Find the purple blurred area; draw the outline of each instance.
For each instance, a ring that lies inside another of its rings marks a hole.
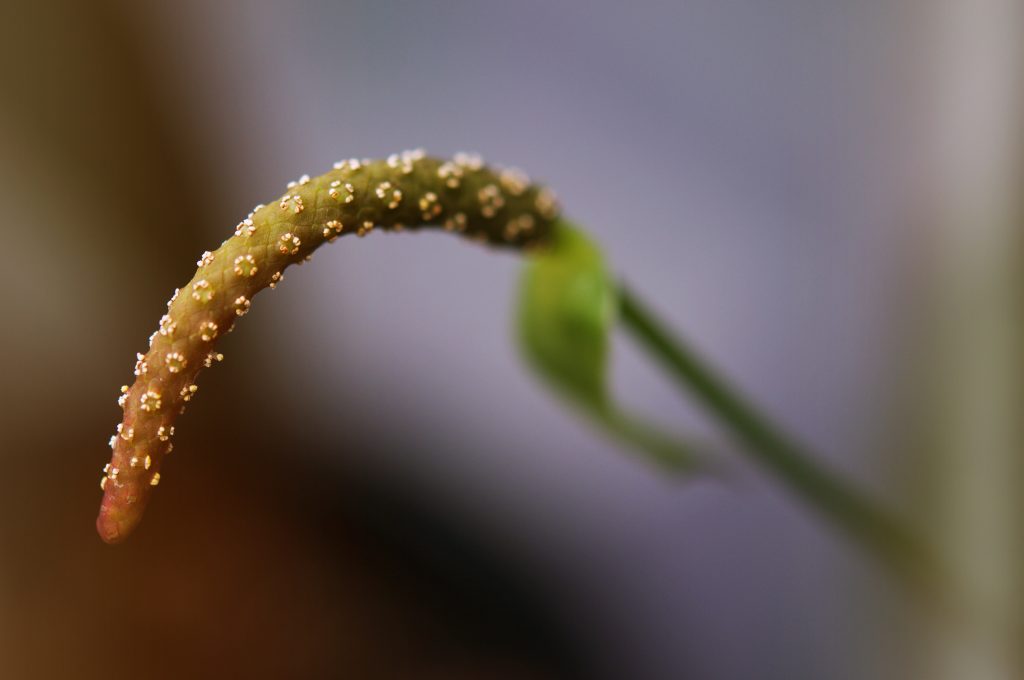
[[[175,450],[140,532],[121,548],[104,546],[92,530],[107,439],[120,415],[115,399],[172,291],[191,277],[194,259],[229,235],[240,218],[303,173],[320,174],[337,158],[382,156],[419,145],[439,156],[470,149],[497,163],[519,166],[557,190],[568,215],[600,240],[615,270],[765,410],[875,497],[906,510],[903,475],[914,455],[892,443],[895,405],[914,387],[909,370],[932,241],[924,230],[928,135],[919,122],[929,102],[923,3],[905,2],[324,2],[56,2],[0,9],[11,36],[0,47],[0,195],[4,204],[2,290],[0,456],[8,481],[0,500],[0,678],[221,677],[723,679],[909,677],[876,673],[900,645],[881,624],[892,586],[866,557],[742,457],[706,416],[680,397],[625,337],[618,337],[612,378],[628,406],[716,446],[737,476],[732,484],[670,479],[598,434],[530,376],[515,347],[513,314],[520,260],[434,233],[344,238],[263,296],[222,348],[228,361],[203,376],[196,406],[179,423]]]

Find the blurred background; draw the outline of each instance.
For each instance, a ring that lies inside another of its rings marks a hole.
[[[1021,227],[1022,9],[1018,0],[597,2],[180,1],[174,3],[58,0],[0,5],[0,195],[5,266],[0,270],[2,405],[0,412],[0,677],[18,678],[1010,678],[1024,676],[1021,421],[1024,392],[1024,250]],[[101,543],[93,529],[108,438],[120,416],[115,399],[173,290],[254,205],[280,195],[288,179],[325,171],[338,157],[379,157],[417,145],[442,156],[464,149],[525,170],[557,189],[568,214],[601,240],[616,271],[778,421],[884,504],[917,519],[951,567],[956,614],[907,595],[869,559],[753,465],[621,337],[612,370],[616,391],[632,407],[717,446],[735,473],[733,484],[671,480],[596,434],[528,375],[514,345],[512,316],[520,260],[434,233],[343,240],[263,297],[222,348],[228,360],[202,377],[198,403],[179,423],[175,450],[139,533],[115,549]]]

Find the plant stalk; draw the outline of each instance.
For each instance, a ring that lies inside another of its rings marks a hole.
[[[836,475],[815,462],[815,456],[775,426],[704,362],[624,285],[619,285],[620,317],[625,326],[648,352],[668,370],[678,388],[697,397],[701,404],[745,447],[741,449],[796,493],[811,507],[818,511],[901,575],[920,581],[929,562],[928,553],[907,527]]]

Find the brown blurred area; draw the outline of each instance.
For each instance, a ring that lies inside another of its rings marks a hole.
[[[0,357],[5,390],[0,418],[0,446],[7,484],[0,498],[0,678],[346,677],[351,678],[580,678],[578,663],[526,572],[510,568],[444,517],[392,490],[291,456],[301,433],[238,396],[260,385],[230,360],[204,382],[204,405],[186,419],[171,477],[188,483],[164,485],[137,537],[117,549],[102,544],[93,530],[106,440],[115,425],[118,380],[128,381],[133,353],[141,349],[159,311],[154,305],[190,274],[192,259],[208,245],[201,236],[225,210],[209,192],[195,136],[148,67],[144,39],[115,2],[6,3],[1,14],[9,37],[0,43],[0,148],[7,266],[0,270],[5,298]],[[348,441],[342,447],[373,456],[373,442]]]

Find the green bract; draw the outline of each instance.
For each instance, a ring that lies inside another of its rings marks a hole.
[[[699,461],[692,446],[680,442],[631,416],[619,408],[609,393],[606,377],[611,334],[618,314],[619,302],[618,288],[608,271],[599,248],[580,231],[563,220],[558,220],[548,247],[533,256],[523,276],[519,314],[520,341],[526,358],[550,385],[580,407],[616,438],[648,455],[660,465],[677,470],[693,469]]]

